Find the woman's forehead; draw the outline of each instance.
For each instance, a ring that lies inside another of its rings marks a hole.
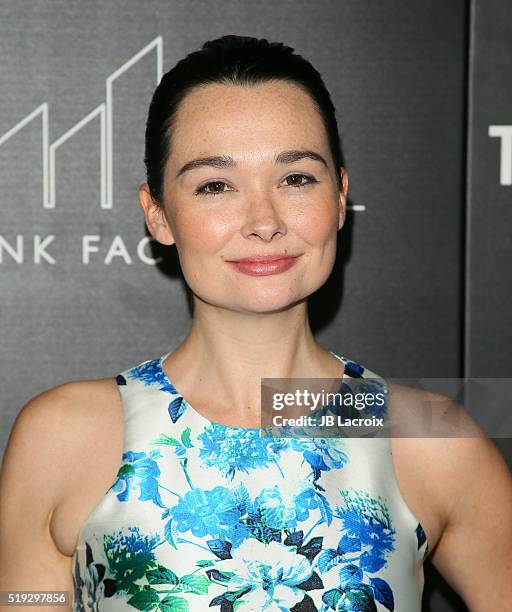
[[[311,97],[297,85],[283,81],[279,81],[247,86],[227,84],[211,84],[194,88],[184,99],[179,106],[176,115],[176,124],[187,123],[195,124],[200,116],[202,121],[209,121],[222,124],[223,118],[235,118],[239,116],[240,120],[263,121],[279,115],[297,115],[301,117],[305,114],[317,114],[316,107]]]
[[[176,153],[205,153],[209,146],[237,149],[247,155],[248,151],[264,149],[275,153],[281,150],[300,147],[321,148],[325,151],[326,135],[322,119],[311,97],[298,86],[284,81],[278,81],[248,86],[212,84],[195,88],[181,103],[173,123],[171,149]]]

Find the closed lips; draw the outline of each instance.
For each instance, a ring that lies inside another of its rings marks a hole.
[[[259,255],[251,256],[246,258],[235,260],[227,260],[237,263],[269,263],[275,261],[286,259],[292,259],[300,255],[291,256],[293,255],[287,255],[277,254],[275,255]]]

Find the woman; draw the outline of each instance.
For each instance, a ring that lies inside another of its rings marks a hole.
[[[139,191],[148,230],[159,243],[176,246],[184,276],[193,296],[194,312],[189,334],[176,350],[124,370],[114,379],[69,382],[39,394],[23,408],[12,430],[2,472],[0,587],[4,589],[61,589],[73,592],[73,610],[123,610],[130,609],[251,611],[306,610],[421,610],[424,559],[428,555],[473,611],[496,610],[512,595],[510,584],[510,529],[504,534],[495,527],[500,519],[510,526],[512,489],[507,468],[493,444],[482,439],[261,437],[261,378],[331,378],[346,381],[372,377],[370,370],[318,344],[309,327],[306,301],[329,277],[335,260],[337,232],[345,222],[348,176],[342,166],[335,112],[319,73],[290,47],[248,37],[224,36],[189,55],[164,76],[152,99],[146,130],[147,181]]]

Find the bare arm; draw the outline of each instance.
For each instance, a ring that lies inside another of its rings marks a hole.
[[[434,565],[453,588],[463,599],[471,612],[491,612],[512,609],[512,477],[509,469],[495,444],[488,438],[462,405],[445,396],[390,383],[390,414],[403,441],[410,457],[415,457],[416,471],[422,480],[421,491],[435,510],[444,528],[429,557]],[[436,432],[443,432],[443,437],[435,437]]]
[[[70,422],[69,409],[71,399],[77,383],[68,383],[44,392],[29,401],[19,413],[12,428],[2,463],[0,474],[0,590],[54,590],[69,591],[69,602],[72,598],[71,559],[59,551],[50,533],[50,523],[52,514],[63,494],[66,475],[66,430]],[[40,606],[29,606],[29,610],[41,610]],[[60,610],[71,609],[60,606]]]
[[[512,609],[512,477],[508,467],[496,446],[490,439],[483,437],[469,438],[450,438],[443,440],[445,461],[449,462],[446,473],[450,475],[447,485],[442,487],[448,508],[448,523],[431,557],[434,565],[463,599],[471,612],[487,612]]]

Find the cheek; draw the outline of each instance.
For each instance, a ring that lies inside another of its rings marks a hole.
[[[312,246],[316,246],[328,243],[332,239],[336,240],[338,225],[338,214],[335,206],[332,201],[326,200],[317,204],[312,204],[309,208],[305,207],[299,216],[297,216],[294,222],[294,226],[296,231],[306,243]]]
[[[241,227],[248,221],[243,214],[235,214],[230,206],[218,206],[211,208],[200,206],[195,211],[185,207],[175,214],[174,227],[175,238],[178,250],[196,257],[207,256],[221,252],[229,242],[236,239]],[[321,195],[313,200],[287,202],[281,214],[292,245],[298,248],[299,244],[293,244],[298,239],[308,246],[329,248],[332,242],[336,243],[338,224],[338,214],[335,200],[330,193]]]
[[[203,254],[207,255],[215,253],[220,250],[233,233],[233,220],[220,214],[216,211],[210,215],[204,210],[199,214],[190,213],[177,216],[175,222],[177,247],[188,253],[199,255]]]

